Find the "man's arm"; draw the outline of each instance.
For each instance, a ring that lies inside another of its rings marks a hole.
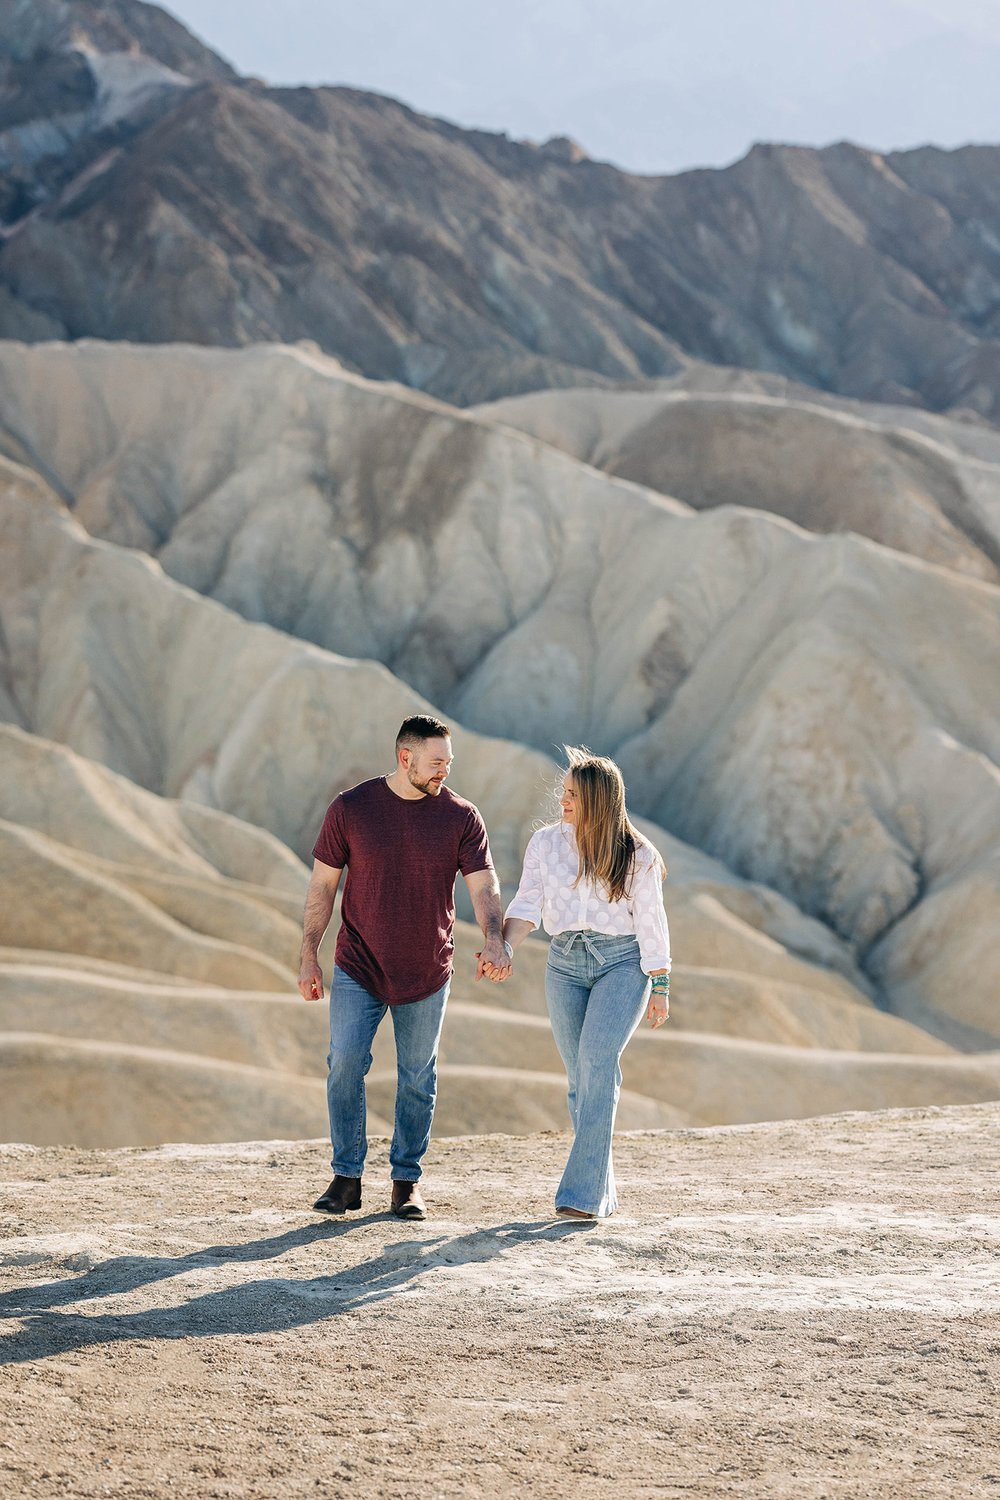
[[[299,990],[306,1001],[324,999],[323,975],[318,962],[318,950],[331,918],[336,894],[343,870],[329,866],[316,858],[306,898],[303,922],[303,936],[298,983]]]
[[[499,882],[493,869],[488,868],[465,876],[477,920],[484,934],[484,946],[478,958],[476,980],[480,979],[488,968],[490,972],[489,977],[498,982],[507,979],[512,971],[512,965],[504,944],[502,932],[502,913]]]

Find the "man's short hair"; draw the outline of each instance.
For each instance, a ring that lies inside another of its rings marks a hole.
[[[452,731],[446,723],[432,716],[417,715],[404,720],[397,734],[396,741],[396,751],[397,757],[401,746],[414,749],[430,738],[450,737]]]

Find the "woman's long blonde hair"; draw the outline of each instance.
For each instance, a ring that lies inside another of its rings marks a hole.
[[[584,747],[563,746],[577,796],[575,832],[579,858],[577,881],[584,878],[603,885],[611,902],[621,900],[629,894],[637,849],[641,846],[650,849],[660,865],[662,876],[667,874],[662,859],[629,819],[626,806],[624,781],[619,766],[610,758],[594,755]]]

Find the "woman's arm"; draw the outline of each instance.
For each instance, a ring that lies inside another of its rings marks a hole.
[[[643,858],[643,864],[634,874],[632,895],[629,904],[640,952],[641,967],[653,982],[647,1015],[655,1030],[669,1018],[669,978],[671,963],[669,932],[662,893],[662,867],[653,850]]]
[[[531,931],[540,924],[543,897],[540,864],[538,854],[537,835],[533,835],[526,848],[518,890],[508,907],[503,926],[503,938],[512,952]],[[496,980],[500,971],[492,966],[488,966],[484,971],[487,977]]]
[[[503,927],[503,938],[515,951],[520,944],[535,928],[536,924],[524,918],[508,917],[505,921]]]
[[[663,898],[661,867],[654,851],[647,852],[639,850],[636,857],[640,863],[634,873],[632,891],[628,901],[634,931],[639,945],[642,971],[649,975],[670,971],[671,963],[669,932]]]
[[[652,1028],[656,1029],[667,1021],[669,1017],[669,971],[661,970],[649,975],[654,982],[647,1009],[647,1018],[652,1022]],[[665,985],[657,985],[655,981],[658,975],[665,976]]]
[[[539,834],[533,834],[525,850],[522,870],[517,892],[507,908],[504,924],[504,938],[515,948],[530,931],[541,924],[543,900],[543,885],[538,843]],[[517,937],[510,935],[516,931]]]

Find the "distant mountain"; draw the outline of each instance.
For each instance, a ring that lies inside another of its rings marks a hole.
[[[791,0],[715,0],[705,5],[673,5],[651,0],[509,0],[501,7],[471,7],[459,0],[407,7],[398,0],[366,0],[364,7],[296,0],[294,26],[262,0],[171,0],[173,12],[208,35],[243,70],[286,84],[345,84],[377,91],[467,127],[501,130],[538,141],[569,133],[592,155],[634,172],[667,172],[726,164],[744,154],[750,139],[790,140],[819,147],[846,137],[882,151],[933,142],[954,145],[995,139],[1000,17],[992,0],[845,0],[829,5]]]
[[[140,54],[193,79],[214,79],[235,77],[233,68],[188,31],[172,14],[156,5],[139,0],[29,0],[0,0],[0,56],[24,63],[44,57],[47,53],[78,50],[86,55],[123,53]]]
[[[6,225],[18,225],[36,209],[79,183],[108,150],[115,150],[157,118],[198,81],[234,79],[233,69],[160,8],[133,0],[34,0],[30,7],[13,0],[0,0],[0,219]],[[27,310],[20,315],[29,328],[44,327],[45,316]]]
[[[84,337],[237,345],[309,339],[365,375],[402,381],[460,403],[551,385],[611,383],[673,374],[691,359],[761,369],[847,395],[997,416],[1000,406],[1000,149],[918,150],[885,157],[845,144],[821,151],[764,145],[728,170],[641,179],[588,160],[565,139],[537,147],[428,119],[388,99],[347,89],[273,89],[231,76],[227,66],[150,5],[49,0],[27,14],[7,0],[0,7],[3,68],[0,157],[7,169],[0,251],[0,334],[27,339]]]

